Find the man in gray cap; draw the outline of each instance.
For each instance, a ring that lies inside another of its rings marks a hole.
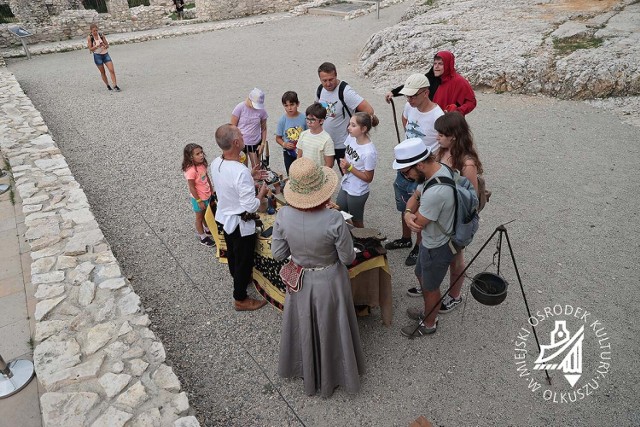
[[[444,114],[441,108],[429,98],[429,81],[425,75],[417,73],[410,75],[400,93],[406,96],[407,100],[402,117],[402,122],[407,138],[420,138],[425,146],[430,148],[433,153],[439,146],[436,138],[437,134],[434,128],[434,123],[436,119]],[[396,204],[398,211],[403,212],[406,207],[406,202],[415,190],[416,184],[398,173],[394,185]],[[386,244],[385,248],[389,250],[412,247],[411,231],[402,217],[402,237]],[[421,236],[418,232],[415,245],[406,259],[405,264],[411,266],[416,264]],[[422,292],[418,286],[407,290],[408,295],[420,297]]]
[[[454,225],[455,205],[454,193],[446,185],[433,185],[425,191],[423,184],[430,179],[440,176],[451,178],[449,170],[435,160],[432,149],[425,146],[420,138],[411,138],[395,146],[393,168],[405,177],[412,179],[418,184],[417,190],[407,203],[403,216],[408,228],[422,235],[415,271],[424,301],[424,308],[411,309],[406,312],[411,319],[418,322],[401,329],[403,335],[411,338],[425,336],[436,332],[438,320],[437,315],[441,297],[440,286],[445,277],[454,255],[449,242]]]

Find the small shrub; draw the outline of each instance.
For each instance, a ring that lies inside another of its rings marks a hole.
[[[573,38],[567,39],[553,39],[553,44],[554,48],[558,53],[563,54],[569,54],[577,50],[584,49],[591,49],[599,47],[605,41],[601,38],[591,37],[589,38],[583,38],[577,39]]]

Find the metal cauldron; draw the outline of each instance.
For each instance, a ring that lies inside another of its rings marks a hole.
[[[483,272],[476,275],[473,279],[470,289],[473,296],[480,304],[492,306],[498,305],[504,301],[507,295],[508,282],[504,278],[496,274],[488,272]]]

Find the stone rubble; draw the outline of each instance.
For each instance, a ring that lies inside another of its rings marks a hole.
[[[4,66],[0,66],[0,151],[11,166],[16,184],[16,190],[22,199],[25,218],[25,238],[32,248],[31,279],[37,301],[34,316],[36,320],[34,362],[38,378],[44,388],[41,403],[44,426],[91,425],[95,426],[156,425],[199,426],[180,383],[171,367],[165,364],[165,351],[163,345],[149,328],[149,319],[142,308],[140,300],[124,276],[90,209],[86,196],[74,178],[39,113],[21,89],[15,78]]]
[[[567,99],[587,100],[606,98],[589,103],[595,106],[616,110],[623,120],[636,124],[640,123],[640,50],[640,4],[635,0],[603,0],[596,2],[576,0],[543,0],[535,2],[520,0],[505,2],[478,0],[440,0],[415,2],[408,10],[400,23],[372,35],[362,51],[360,59],[360,72],[372,79],[375,86],[386,91],[401,84],[411,73],[429,71],[435,53],[440,50],[451,50],[456,56],[456,68],[476,89],[531,94],[541,94]]]

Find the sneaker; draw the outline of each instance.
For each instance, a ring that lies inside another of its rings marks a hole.
[[[210,230],[211,229],[205,228],[204,229],[204,233],[209,236],[212,236],[212,234]]]
[[[460,295],[460,297],[456,299],[447,294],[443,300],[441,304],[441,306],[439,310],[439,313],[447,313],[453,310],[456,306],[462,302],[462,298]]]
[[[407,295],[411,297],[422,297],[423,293],[422,294],[422,289],[418,287],[413,287],[407,290]]]
[[[212,247],[216,246],[215,245],[215,243],[210,237],[206,237],[202,239],[200,239],[200,243],[205,246]]]
[[[409,308],[406,312],[409,319],[417,321],[422,321],[424,318],[424,308],[422,307],[414,307],[413,308]]]
[[[120,92],[122,90],[117,86],[118,85],[114,86],[114,88],[116,92]]]
[[[411,238],[401,238],[392,241],[386,244],[385,244],[384,248],[388,250],[391,250],[404,248],[408,248],[412,247],[412,243]]]
[[[111,86],[107,84],[107,88],[109,91],[113,91],[112,90]]]
[[[413,266],[416,265],[419,254],[419,245],[415,245],[414,247],[409,254],[406,260],[405,261],[405,265],[409,266]]]
[[[417,338],[432,334],[436,332],[439,318],[436,318],[434,325],[431,327],[427,327],[421,320],[418,324],[414,324],[405,327],[401,329],[402,335],[409,338]]]

